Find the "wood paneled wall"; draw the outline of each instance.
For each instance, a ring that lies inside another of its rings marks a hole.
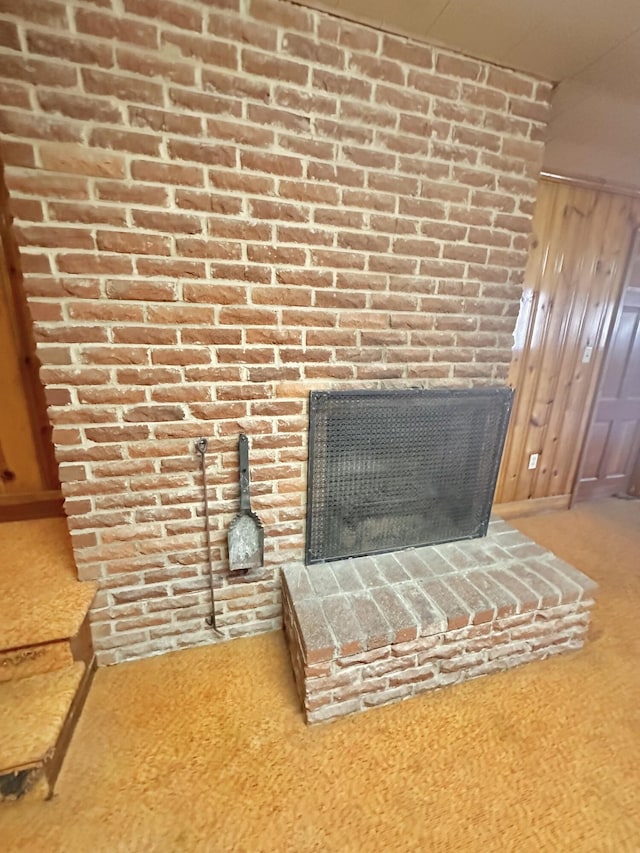
[[[624,270],[634,230],[640,221],[640,199],[543,179],[540,183],[533,224],[533,243],[526,270],[521,309],[515,333],[514,355],[508,382],[517,391],[496,494],[496,504],[541,500],[548,506],[568,506],[598,382],[607,339],[620,292]],[[531,454],[539,454],[537,468],[528,469]]]
[[[0,385],[2,396],[0,403],[0,522],[17,519],[62,514],[62,499],[46,406],[44,390],[39,379],[39,365],[31,332],[31,319],[23,290],[18,251],[12,231],[7,193],[0,164]]]

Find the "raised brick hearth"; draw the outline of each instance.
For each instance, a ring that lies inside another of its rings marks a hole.
[[[490,523],[488,537],[306,567],[298,562],[282,568],[284,623],[297,684],[308,723],[318,722],[418,695],[422,692],[582,647],[587,631],[596,583],[499,519]]]

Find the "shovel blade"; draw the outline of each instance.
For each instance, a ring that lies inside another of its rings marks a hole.
[[[260,568],[263,564],[264,540],[264,532],[260,520],[252,513],[238,515],[232,522],[228,532],[228,544],[229,566],[230,571]]]

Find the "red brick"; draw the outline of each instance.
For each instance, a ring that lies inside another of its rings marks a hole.
[[[222,258],[225,260],[240,260],[242,256],[242,247],[240,243],[232,243],[221,240],[203,240],[195,238],[178,238],[176,241],[176,248],[180,254],[188,257],[199,258]]]
[[[335,251],[319,249],[314,248],[310,253],[313,263],[320,267],[326,267],[338,269],[364,269],[366,265],[366,256],[350,251]]]
[[[234,16],[209,12],[208,30],[212,35],[235,42],[248,44],[266,51],[276,52],[277,48],[277,29],[266,22],[257,23],[253,21]]]
[[[208,170],[209,184],[219,189],[244,192],[256,195],[271,195],[275,193],[275,180],[271,177],[260,175],[243,174],[239,172],[228,171]],[[237,207],[239,202],[241,206],[242,199],[226,197],[226,204],[221,197],[214,197],[213,212],[228,213],[239,213],[241,208]]]
[[[128,326],[120,328],[113,329],[113,339],[116,344],[132,344],[167,345],[176,344],[178,339],[177,330],[174,328],[152,328],[148,326]]]
[[[483,66],[480,62],[449,54],[439,53],[436,58],[435,68],[437,72],[443,75],[463,78],[473,80],[481,80],[485,69],[488,66]]]
[[[433,64],[433,50],[427,45],[421,44],[407,40],[384,34],[383,38],[382,51],[383,55],[389,58],[398,60],[402,62],[414,65],[422,69],[430,69]]]
[[[116,154],[100,154],[88,151],[78,146],[63,145],[58,143],[45,143],[40,145],[40,155],[42,166],[45,170],[75,174],[82,174],[99,177],[107,177],[120,178],[124,177],[125,171],[124,158]]]
[[[93,239],[89,230],[69,227],[52,227],[51,225],[15,227],[16,235],[21,245],[26,246],[30,245],[43,247],[58,248],[89,249],[94,248]]]
[[[240,102],[231,98],[219,97],[191,89],[173,87],[169,88],[169,99],[174,105],[191,111],[204,113],[210,115],[225,115],[238,117],[242,116],[242,106]],[[175,121],[174,125],[176,134],[185,132],[181,127],[182,122]]]
[[[257,263],[274,264],[280,264],[304,266],[306,262],[306,251],[300,248],[286,247],[282,246],[276,247],[263,244],[249,244],[247,247],[247,257],[249,261]]]
[[[157,367],[151,368],[144,366],[140,368],[124,369],[117,371],[117,381],[123,384],[142,385],[154,385],[157,383],[175,383],[181,381],[181,376],[178,370]]]
[[[345,66],[345,52],[341,49],[331,45],[317,41],[311,38],[293,33],[285,33],[282,40],[282,49],[287,54],[303,60],[313,65],[327,65],[342,70]]]
[[[242,240],[267,241],[272,237],[272,227],[265,223],[249,223],[245,221],[239,221],[231,219],[207,217],[207,225],[209,234],[217,238],[225,238],[225,242],[229,240]],[[296,242],[295,240],[283,238],[280,242]],[[236,245],[227,243],[227,245],[231,245],[234,254],[236,250]]]
[[[364,645],[367,651],[385,646],[392,640],[394,630],[386,617],[369,594],[356,592],[349,595],[348,599],[362,628]]]
[[[213,309],[202,306],[194,306],[172,305],[166,305],[152,306],[148,308],[147,315],[148,321],[153,324],[158,323],[159,324],[182,325],[188,324],[197,325],[206,325],[213,322]]]
[[[87,93],[114,97],[122,101],[152,105],[162,106],[164,102],[163,88],[160,83],[150,82],[108,72],[82,68],[83,89]]]
[[[0,103],[8,106],[12,106],[30,110],[31,105],[28,86],[23,85],[0,80]]]
[[[108,201],[120,202],[124,204],[138,204],[151,205],[155,207],[163,207],[168,205],[169,199],[168,193],[165,187],[146,186],[139,183],[130,186],[122,182],[115,181],[111,182],[103,181],[96,181],[94,185],[97,198]]]
[[[252,347],[244,349],[236,348],[228,348],[218,347],[217,352],[217,357],[220,364],[273,364],[275,359],[275,354],[273,348],[256,348]]]
[[[33,254],[24,252],[21,258],[21,271],[26,276],[31,274],[42,275],[48,275],[51,271],[51,262],[48,254]],[[31,279],[27,278],[27,282]]]
[[[127,110],[131,125],[135,127],[147,127],[153,130],[198,137],[202,134],[203,120],[199,117],[175,111],[170,112],[163,110],[130,105]]]
[[[263,78],[289,82],[301,86],[306,85],[309,77],[309,68],[304,63],[281,59],[273,55],[260,53],[244,47],[241,56],[241,66],[245,73],[255,75]]]
[[[149,406],[138,406],[125,409],[123,416],[124,422],[153,422],[183,420],[185,416],[184,410],[179,406],[157,405],[151,405]],[[152,473],[154,467],[150,467],[149,473]]]
[[[67,389],[45,388],[45,399],[48,406],[62,406],[69,405],[72,401],[70,391]]]
[[[115,322],[142,322],[144,318],[142,306],[135,306],[128,304],[118,304],[96,301],[83,300],[83,301],[68,304],[67,309],[70,319],[77,320],[94,320],[106,323]]]
[[[233,147],[201,142],[195,143],[174,140],[169,143],[169,152],[172,159],[182,160],[212,165],[222,166],[232,168],[236,165],[236,152]]]
[[[504,92],[529,98],[533,95],[533,81],[523,75],[519,75],[508,70],[495,67],[489,67],[487,77],[487,85]]]
[[[75,62],[87,66],[96,66],[106,68],[112,67],[114,63],[112,46],[76,38],[37,31],[29,30],[27,34],[27,44],[31,53],[47,55],[57,59],[64,57],[68,62]]]
[[[392,83],[401,86],[405,85],[406,79],[405,71],[402,66],[396,61],[364,55],[352,54],[349,64],[349,69],[358,73],[368,78],[380,79],[387,83]]]
[[[239,281],[259,283],[268,283],[271,279],[271,272],[270,268],[263,266],[245,266],[238,264],[229,264],[217,262],[210,263],[210,270],[209,274],[211,278],[227,280],[234,282]]]
[[[148,355],[145,347],[134,347],[112,346],[108,347],[96,346],[83,346],[82,351],[82,361],[91,364],[144,364],[148,362]],[[114,389],[114,396],[112,402],[116,400],[135,401],[135,399],[127,396],[131,391],[122,389]],[[98,393],[107,393],[104,387],[98,389]]]
[[[180,3],[169,2],[169,0],[125,0],[124,5],[126,12],[139,16],[149,18],[154,21],[159,20],[163,21],[179,28],[201,32],[203,25],[203,16],[200,10],[190,8]]]
[[[229,286],[209,282],[193,284],[187,283],[183,283],[183,297],[186,302],[199,302],[213,304],[228,304],[235,305],[242,304],[247,302],[247,288],[241,285]]]
[[[110,256],[105,254],[94,255],[80,254],[57,254],[56,259],[57,268],[62,272],[82,275],[123,274],[132,274],[134,265],[129,257]]]
[[[303,181],[280,181],[279,190],[281,197],[291,199],[296,199],[303,202],[312,203],[332,204],[337,205],[339,201],[339,193],[337,188],[332,186],[320,185],[314,183]]]
[[[275,89],[273,103],[293,112],[276,111],[272,109],[253,105],[248,108],[248,117],[257,121],[261,115],[271,114],[278,120],[274,123],[286,129],[293,131],[297,129],[304,131],[307,126],[305,115],[312,112],[329,116],[335,116],[338,111],[338,100],[332,96],[322,95],[315,92],[310,93],[293,87],[280,86]],[[292,136],[281,137],[280,144],[307,156],[325,156],[330,144]]]
[[[134,225],[145,230],[164,232],[172,234],[178,233],[193,234],[201,232],[202,224],[199,217],[171,212],[161,212],[146,210],[139,210],[133,209],[131,215]]]
[[[277,316],[276,312],[270,310],[247,307],[246,308],[236,307],[225,307],[220,310],[219,321],[222,325],[228,325],[251,326],[255,325],[270,326],[275,326],[277,321]]]
[[[128,71],[134,74],[139,74],[145,77],[158,77],[185,86],[194,86],[196,81],[195,68],[187,63],[173,62],[166,62],[151,54],[142,52],[135,52],[131,50],[118,49],[116,53],[116,62],[123,71]]]
[[[247,151],[242,151],[240,155],[240,160],[242,168],[255,171],[262,171],[267,173],[289,177],[301,177],[303,170],[302,163],[298,158],[288,157],[272,154],[264,154]]]
[[[16,23],[4,20],[0,22],[0,46],[8,48],[12,50],[20,50],[21,46]]]
[[[73,88],[78,84],[77,72],[74,67],[39,59],[28,59],[22,56],[5,54],[2,61],[2,71],[4,79],[21,81],[34,85],[39,85],[42,80],[46,80],[49,87]]]
[[[126,213],[122,208],[106,205],[96,205],[59,202],[49,202],[48,209],[50,218],[60,222],[93,223],[126,226]]]
[[[82,138],[82,130],[77,126],[72,126],[67,122],[62,122],[46,117],[6,111],[0,112],[0,132],[8,135],[30,139],[51,139],[68,142],[79,142]],[[23,180],[28,180],[28,176],[24,176]]]
[[[211,362],[211,354],[207,348],[188,348],[183,345],[180,349],[170,348],[160,349],[156,348],[151,351],[151,360],[153,364],[184,365],[207,364]]]
[[[236,45],[213,39],[209,36],[205,37],[172,32],[168,30],[163,30],[161,40],[162,45],[168,54],[167,46],[177,49],[183,57],[199,60],[208,65],[234,69],[238,68],[238,49]]]
[[[250,7],[250,12],[253,17],[268,24],[304,32],[312,30],[314,19],[312,13],[298,6],[286,5],[274,0],[251,0]]]
[[[118,151],[151,156],[158,156],[160,149],[160,140],[151,134],[133,133],[125,131],[115,131],[105,128],[96,128],[90,133],[89,144],[95,147],[112,149]]]
[[[323,90],[335,95],[342,95],[362,101],[366,102],[370,101],[373,89],[371,83],[363,80],[359,80],[348,74],[339,74],[323,69],[313,69],[312,74],[312,80],[313,88],[322,91]]]
[[[87,9],[77,8],[75,12],[75,24],[78,32],[103,38],[133,43],[141,46],[153,48],[158,47],[158,31],[156,26],[133,21],[129,18],[114,17],[108,14]]]
[[[247,145],[259,148],[266,148],[272,146],[274,135],[272,130],[234,121],[225,121],[217,119],[207,119],[207,138],[213,139],[230,140],[239,144]]]
[[[277,305],[283,305],[310,306],[312,299],[312,293],[310,289],[297,288],[292,292],[285,288],[273,286],[267,287],[256,287],[252,288],[252,301],[256,304],[262,305],[266,304]]]
[[[58,2],[51,2],[51,0],[24,0],[20,10],[20,16],[23,20],[46,26],[59,26],[64,27],[67,23],[66,13],[64,5]],[[15,4],[10,0],[0,0],[0,13],[8,15],[15,15]]]
[[[38,302],[32,299],[29,303],[29,310],[32,320],[37,323],[62,321],[62,313],[62,306],[57,304],[53,304],[49,302]]]
[[[136,260],[136,270],[142,276],[146,276],[153,277],[158,276],[184,278],[205,278],[205,267],[204,263],[191,260],[178,260],[162,258],[140,258]]]
[[[283,221],[305,222],[309,221],[310,215],[309,209],[299,205],[260,200],[250,200],[249,204],[253,216],[259,219],[269,219]]]
[[[139,234],[128,231],[98,231],[96,241],[98,248],[103,251],[130,254],[168,255],[171,250],[169,238],[151,234]]]
[[[227,69],[215,69],[204,67],[202,71],[202,86],[205,92],[210,92],[232,97],[245,96],[250,99],[260,102],[267,102],[270,97],[270,88],[266,81],[251,79],[246,76],[235,73]],[[236,25],[240,27],[246,26],[251,27],[251,23],[244,21],[234,21]],[[254,44],[258,47],[260,38]],[[247,112],[252,108],[249,104]],[[243,114],[240,110],[238,115]],[[261,30],[262,35],[265,31]]]
[[[334,43],[338,43],[346,47],[375,54],[378,50],[379,36],[377,32],[369,28],[337,19],[323,16],[318,21],[318,37]]]
[[[151,301],[175,301],[177,297],[176,294],[176,285],[167,283],[153,283],[147,282],[114,280],[107,283],[105,289],[106,295],[111,299]]]
[[[35,168],[35,162],[34,149],[31,144],[6,140],[0,140],[0,154],[2,161],[5,166],[13,166],[29,168]]]

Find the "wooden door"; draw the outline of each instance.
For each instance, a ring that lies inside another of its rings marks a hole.
[[[640,224],[640,199],[541,179],[533,222],[533,242],[526,269],[521,310],[515,332],[515,346],[508,382],[516,392],[495,501],[503,515],[569,506],[601,373],[607,340],[615,318],[635,227]]]
[[[584,449],[574,495],[575,501],[626,493],[631,481],[640,444],[640,231],[636,233],[625,279],[624,288],[609,344],[590,427]]]
[[[0,521],[57,514],[63,509],[43,391],[38,376],[39,367],[31,334],[31,327],[19,270],[17,249],[11,231],[6,192],[0,175]]]

